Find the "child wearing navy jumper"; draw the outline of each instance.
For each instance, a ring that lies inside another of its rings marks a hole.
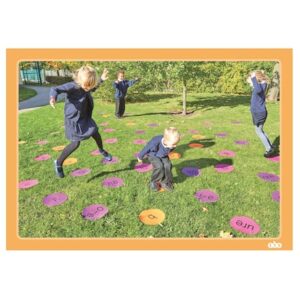
[[[137,158],[140,163],[146,154],[148,158],[153,167],[153,170],[150,183],[150,188],[153,190],[158,191],[161,185],[164,190],[173,191],[172,165],[169,159],[168,154],[175,149],[176,145],[180,140],[180,136],[176,128],[170,127],[164,130],[164,135],[161,135],[153,137],[139,154]]]
[[[122,69],[117,72],[117,79],[114,83],[113,81],[113,86],[115,90],[115,114],[116,118],[120,118],[124,115],[125,109],[125,99],[127,92],[128,88],[135,84],[135,83],[139,81],[139,79],[137,78],[133,80],[125,80],[125,73]]]
[[[264,156],[266,157],[270,157],[274,155],[274,149],[267,135],[263,129],[264,124],[267,118],[267,110],[265,105],[265,101],[268,77],[261,71],[256,71],[251,73],[247,81],[253,88],[251,99],[251,108],[250,108],[252,116],[253,123],[255,127],[255,131],[265,147],[265,151]]]
[[[58,94],[66,93],[67,97],[65,101],[64,112],[64,117],[65,133],[66,137],[71,143],[65,147],[58,159],[54,161],[54,166],[57,177],[63,178],[64,174],[62,165],[66,158],[79,147],[81,141],[93,137],[99,149],[99,152],[103,155],[105,160],[112,161],[112,156],[103,149],[102,140],[95,122],[92,118],[92,113],[94,105],[91,93],[95,91],[100,85],[104,81],[108,78],[108,72],[106,68],[97,83],[97,76],[95,70],[91,67],[87,66],[83,66],[75,72],[74,81],[56,87],[52,87],[50,91],[50,104],[54,109]]]

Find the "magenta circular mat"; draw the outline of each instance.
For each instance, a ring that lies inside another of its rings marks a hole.
[[[228,173],[233,171],[234,170],[234,166],[228,164],[224,164],[220,163],[222,164],[218,164],[215,166],[215,170],[220,173]]]
[[[261,172],[257,174],[258,177],[265,181],[272,182],[278,182],[279,180],[279,176],[275,174],[263,172]]]
[[[274,191],[272,194],[272,199],[277,202],[280,202],[280,191],[276,190],[278,191]]]
[[[30,188],[38,184],[38,180],[36,179],[28,179],[30,180],[26,180],[19,182],[19,189],[25,189]]]
[[[94,156],[100,155],[99,149],[97,149],[93,151],[90,153],[93,157]]]
[[[134,153],[134,157],[137,158],[139,154],[139,152],[135,152],[137,153]]]
[[[142,139],[137,139],[133,141],[133,143],[138,145],[145,144],[146,144],[146,140]]]
[[[43,154],[38,156],[37,156],[33,159],[37,161],[43,161],[48,160],[52,157],[48,154]]]
[[[194,167],[185,167],[181,169],[181,172],[185,175],[189,177],[195,177],[200,175],[200,170],[198,168]]]
[[[90,173],[92,171],[88,168],[84,168],[82,169],[77,169],[71,172],[71,176],[76,177],[84,176]]]
[[[234,151],[227,150],[223,150],[219,152],[218,151],[219,156],[226,157],[234,157],[236,155]]]
[[[85,219],[89,220],[94,221],[103,217],[108,213],[108,208],[101,204],[92,204],[83,209],[82,213],[82,217]]]
[[[147,172],[151,170],[152,170],[153,167],[152,164],[144,163],[138,163],[134,168],[136,171],[142,173]]]
[[[145,130],[136,130],[135,133],[138,134],[144,134],[145,132]]]
[[[250,143],[246,140],[237,140],[236,139],[235,144],[240,145],[246,145]]]
[[[241,121],[235,120],[231,121],[232,124],[241,124]]]
[[[111,133],[109,132],[113,132],[116,130],[112,128],[106,128],[102,131],[106,132]]]
[[[234,216],[230,221],[230,226],[234,229],[245,234],[252,235],[257,234],[260,230],[260,226],[252,219],[248,217],[244,216]]]
[[[268,161],[277,162],[275,163],[280,162],[280,156],[276,156],[272,157],[266,159],[270,160]]]
[[[117,177],[109,177],[111,178],[107,178],[101,182],[104,187],[115,188],[119,187],[124,185],[124,183],[122,179]]]
[[[219,195],[208,189],[204,189],[196,192],[194,196],[195,196],[195,198],[202,202],[205,202],[210,203],[215,202],[219,200]]]
[[[112,138],[104,140],[104,143],[111,144],[117,143],[118,139],[117,141],[117,138]]]
[[[199,132],[199,130],[191,129],[187,131],[190,133],[193,134],[198,134]]]
[[[119,160],[118,157],[113,156],[111,161],[105,160],[103,157],[102,162],[102,163],[106,165],[107,164],[113,164],[118,163]]]
[[[44,205],[48,206],[49,207],[56,206],[61,204],[68,200],[68,196],[64,193],[58,192],[59,193],[55,193],[47,195],[43,200]]]

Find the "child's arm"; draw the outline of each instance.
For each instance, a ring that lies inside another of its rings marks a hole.
[[[89,91],[92,92],[96,91],[103,82],[108,79],[108,75],[109,71],[105,68],[103,71],[103,72],[97,83],[97,84],[94,88]]]
[[[151,139],[153,140],[150,140],[140,153],[139,153],[137,158],[139,162],[141,162],[145,155],[151,151],[151,149],[155,147],[156,145],[157,147],[157,141],[156,143],[155,138]]]
[[[66,93],[73,89],[75,85],[74,82],[70,82],[56,87],[52,87],[50,90],[50,99],[49,104],[54,108],[55,108],[55,104],[57,99],[57,96],[62,93]]]
[[[251,79],[253,84],[254,92],[258,94],[262,92],[263,90],[262,86],[258,83],[256,78],[255,75],[255,73],[253,77],[253,75],[251,75]]]
[[[134,80],[130,80],[127,82],[128,86],[129,87],[130,87],[140,80],[139,78],[135,78]]]

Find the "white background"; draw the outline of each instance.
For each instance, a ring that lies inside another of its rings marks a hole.
[[[0,5],[0,72],[1,114],[0,120],[1,134],[1,182],[0,221],[0,295],[2,299],[87,299],[91,298],[108,299],[228,299],[280,299],[288,297],[292,299],[299,297],[299,190],[295,185],[294,204],[294,251],[279,252],[271,251],[11,251],[5,250],[5,101],[5,52],[6,48],[167,48],[294,48],[294,133],[299,127],[299,49],[299,11],[296,7],[297,1],[255,1],[218,1],[214,0],[204,1],[165,1],[161,0],[143,1],[120,0],[108,1],[37,1],[29,0],[25,1],[3,0]],[[299,156],[295,155],[294,160],[295,171],[299,165]],[[299,152],[299,143],[294,139],[295,146],[294,153]]]

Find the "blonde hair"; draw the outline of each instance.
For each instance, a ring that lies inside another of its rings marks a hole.
[[[175,144],[179,142],[180,140],[180,135],[178,131],[175,127],[169,127],[164,130],[164,137],[163,135],[164,140],[171,141],[173,141]]]
[[[77,70],[73,76],[74,81],[81,87],[87,90],[93,89],[96,86],[97,82],[97,76],[96,72],[93,67],[87,66],[83,66]]]
[[[256,78],[258,82],[265,81],[268,83],[270,83],[270,80],[268,76],[267,76],[263,70],[256,70],[255,72],[254,70]]]

